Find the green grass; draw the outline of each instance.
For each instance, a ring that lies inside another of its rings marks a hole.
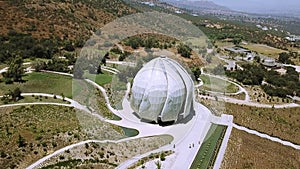
[[[285,52],[286,52],[286,51],[279,49],[271,47],[266,45],[258,44],[249,44],[245,45],[240,45],[242,46],[249,49],[249,50],[257,52],[261,54],[269,56],[275,58],[277,58],[280,53]]]
[[[3,82],[0,83],[0,95],[2,95],[6,93],[10,90],[14,90],[17,86],[21,89],[22,93],[46,93],[59,95],[64,94],[64,96],[71,98],[72,96],[72,77],[65,76],[56,74],[48,73],[36,72],[32,72],[34,73],[27,74],[23,76],[23,80],[26,82],[20,83],[6,84]]]
[[[210,76],[205,75],[201,75],[200,77],[202,80],[204,84],[201,88],[205,90],[217,92],[221,92],[232,93],[238,92],[239,88],[235,85],[234,84],[224,80]]]
[[[216,158],[224,136],[224,134],[227,128],[227,126],[212,124],[204,140],[206,140],[202,144],[190,168],[191,169],[203,169],[212,168],[214,164]]]
[[[139,131],[135,129],[128,128],[122,127],[122,128],[124,132],[127,137],[133,137],[139,134]]]
[[[10,104],[25,103],[41,102],[59,103],[69,104],[69,102],[68,101],[64,101],[60,99],[54,99],[53,97],[37,96],[27,96],[23,97],[20,101],[19,99],[17,102],[10,102],[6,104]],[[3,105],[4,103],[1,99],[0,101],[0,105]]]
[[[215,44],[219,47],[232,47],[235,45],[231,42],[221,41],[216,41]]]
[[[94,81],[99,85],[104,85],[110,83],[111,83],[112,79],[112,75],[109,74],[105,72],[106,73],[100,74],[90,74],[86,72],[85,71],[84,77],[93,81]]]

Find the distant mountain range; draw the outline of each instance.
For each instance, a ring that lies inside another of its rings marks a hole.
[[[203,10],[216,11],[232,11],[229,8],[224,6],[218,5],[211,1],[207,1],[201,0],[203,1],[198,1],[180,0],[162,0],[160,1],[165,2],[177,7],[181,8],[185,8],[185,9],[194,11],[195,12],[203,12]]]
[[[287,16],[296,17],[300,18],[300,0],[284,0],[286,1],[278,0],[239,0],[241,1],[235,0],[162,0],[160,1],[165,2],[177,7],[186,9],[191,10],[195,12],[201,13],[206,12],[222,12],[229,13],[227,12],[240,13],[246,13],[257,14],[272,15]]]

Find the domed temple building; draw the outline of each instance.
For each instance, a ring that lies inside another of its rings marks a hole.
[[[152,60],[143,66],[143,68],[139,71],[134,79],[132,88],[131,93],[130,104],[132,108],[135,112],[141,119],[150,121],[159,122],[175,122],[188,116],[194,114],[194,104],[195,106],[194,97],[194,83],[192,79],[186,70],[176,61],[166,57],[159,57]]]

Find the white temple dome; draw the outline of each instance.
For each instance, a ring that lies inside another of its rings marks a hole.
[[[186,70],[176,61],[166,57],[158,57],[145,64],[141,70],[137,74],[133,81],[132,90],[130,101],[131,107],[140,118],[146,120],[158,122],[159,121],[165,122],[176,121],[180,118],[184,118],[194,112],[194,83],[192,79]]]

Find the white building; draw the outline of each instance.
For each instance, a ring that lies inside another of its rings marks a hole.
[[[182,119],[194,113],[194,83],[192,79],[185,69],[177,62],[169,58],[163,57],[158,57],[145,64],[143,68],[139,71],[134,79],[132,88],[132,92],[130,100],[131,107],[140,118],[146,120],[158,122],[159,121],[166,122],[177,121],[178,119]]]

